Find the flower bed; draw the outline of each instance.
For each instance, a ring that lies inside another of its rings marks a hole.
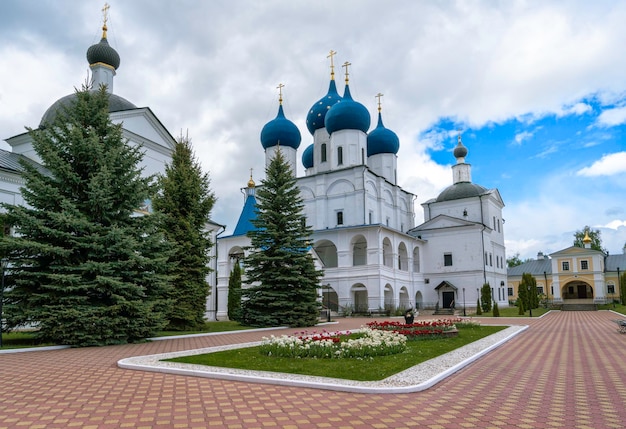
[[[298,335],[288,335],[264,337],[260,348],[264,355],[271,356],[301,358],[365,358],[395,354],[403,352],[406,348],[406,336],[393,331],[365,328],[355,334],[348,332],[344,333],[332,332],[311,333],[303,332]]]
[[[455,324],[462,322],[462,319],[438,319],[434,320],[422,320],[409,324],[396,321],[386,321],[380,322],[376,321],[367,323],[368,327],[375,330],[379,330],[387,332],[394,332],[406,336],[408,340],[456,335],[458,334]]]

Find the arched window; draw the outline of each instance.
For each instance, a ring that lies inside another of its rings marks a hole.
[[[342,165],[343,163],[343,149],[341,146],[337,148],[338,165]]]
[[[321,146],[321,162],[327,162],[327,147],[326,143],[323,143]]]

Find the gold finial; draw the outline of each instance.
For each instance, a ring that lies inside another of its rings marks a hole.
[[[458,134],[457,139],[458,140],[458,144],[462,144],[461,135],[462,131],[461,129],[457,129]]]
[[[377,98],[378,108],[378,112],[380,113],[382,109],[381,104],[381,97],[385,95],[381,93],[379,93],[374,97]]]
[[[252,176],[253,168],[250,168],[250,178],[248,184],[248,188],[252,188],[255,187],[255,182],[253,180]]]
[[[346,86],[349,82],[349,75],[348,68],[351,64],[351,63],[347,61],[341,66],[344,67],[345,67],[345,80]]]
[[[338,52],[334,51],[331,49],[327,58],[331,58],[330,59],[331,66],[330,64],[331,70],[331,80],[334,80],[334,63],[333,58],[337,53]]]
[[[282,88],[285,86],[281,83],[280,82],[276,89],[279,89],[279,104],[282,105],[282,100],[283,102],[282,95]]]
[[[583,239],[583,243],[587,244],[592,242],[592,240],[589,235],[588,232],[588,230],[586,230],[585,233],[585,237]]]
[[[108,11],[110,7],[108,3],[105,3],[104,7],[102,8],[103,16],[103,28],[102,26],[103,33],[102,38],[105,39],[107,38],[107,24],[106,26],[108,19]]]

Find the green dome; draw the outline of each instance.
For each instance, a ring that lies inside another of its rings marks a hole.
[[[440,193],[436,200],[436,202],[450,201],[455,200],[474,197],[485,194],[487,191],[487,189],[479,185],[468,182],[460,182],[450,186]]]

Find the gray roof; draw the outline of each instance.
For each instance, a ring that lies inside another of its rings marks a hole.
[[[439,195],[436,200],[438,202],[448,201],[461,199],[475,197],[486,193],[489,191],[487,189],[479,185],[473,183],[467,182],[460,182],[452,185],[443,190]]]
[[[508,268],[507,272],[507,276],[521,276],[525,273],[529,273],[534,276],[539,276],[544,274],[542,273],[550,274],[552,273],[551,268],[551,259],[544,258],[546,259],[532,260],[524,263],[518,266]]]
[[[620,272],[626,272],[626,254],[622,253],[622,254],[613,255],[609,255],[606,257],[605,268],[606,271],[616,272],[618,267],[620,268]]]
[[[42,173],[48,175],[49,173],[45,167],[29,158],[20,154],[16,154],[6,150],[0,149],[0,168],[3,169],[13,171],[20,174],[25,170],[20,163],[20,160],[23,160],[28,163],[34,166]]]
[[[61,98],[54,103],[47,109],[42,118],[39,126],[42,127],[47,123],[52,123],[60,110],[64,107],[70,107],[75,101],[76,97],[76,93],[71,94]],[[132,103],[120,96],[113,94],[109,94],[109,112],[115,112],[136,109],[137,107]]]

